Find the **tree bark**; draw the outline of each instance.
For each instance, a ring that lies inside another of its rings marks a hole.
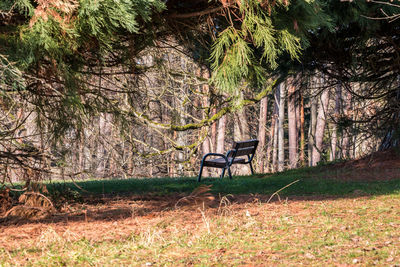
[[[176,153],[175,151],[171,153],[170,163],[169,170],[169,176],[174,177],[175,177],[177,172],[176,171],[176,163],[177,151]],[[176,131],[174,131],[173,134],[173,140],[176,140],[178,135]]]
[[[210,146],[212,151],[214,151],[216,150],[217,142],[217,122],[214,122],[211,126]],[[216,112],[216,110],[214,107],[212,110],[212,114],[213,116]],[[208,77],[209,79],[209,74]]]
[[[332,127],[331,146],[330,160],[332,161],[336,160],[337,152],[337,121],[340,115],[341,105],[341,85],[340,83],[336,85],[335,92],[335,103],[334,118]]]
[[[260,173],[264,173],[264,171],[266,155],[264,154],[266,141],[266,134],[267,116],[268,98],[266,97],[261,100],[260,104],[259,125],[258,134],[258,138],[259,142],[257,152],[257,160],[258,172]]]
[[[244,108],[243,108],[237,112],[234,117],[235,118],[234,135],[234,139],[235,141],[239,141],[248,140],[249,138],[249,128],[246,114]],[[245,175],[249,173],[250,169],[248,165],[247,164],[245,165],[237,164],[233,167],[238,175]]]
[[[298,157],[297,149],[298,147],[297,127],[296,110],[296,90],[293,77],[289,77],[287,81],[288,93],[288,120],[289,154],[289,168],[292,169],[297,167]]]
[[[311,117],[310,125],[308,133],[308,154],[309,166],[314,166],[313,161],[313,150],[315,143],[315,134],[317,118],[317,109],[318,99],[315,95],[317,83],[316,80],[316,76],[315,76],[310,79],[312,79],[311,86],[310,113]]]
[[[280,84],[280,94],[279,111],[278,132],[278,171],[283,171],[284,167],[285,156],[284,145],[284,130],[283,125],[285,114],[285,88],[284,84]]]
[[[225,153],[225,140],[226,122],[226,115],[223,115],[218,122],[217,141],[217,147],[216,149],[217,153]]]
[[[200,87],[202,87],[202,91],[204,95],[202,101],[202,107],[206,107],[210,105],[210,102],[208,97],[209,93],[209,89],[210,89],[208,84],[204,84]],[[211,152],[211,141],[210,139],[209,132],[206,137],[202,144],[203,155]],[[203,78],[208,79],[210,75],[209,74],[209,69],[205,67],[201,67],[200,70],[202,79]],[[205,177],[210,176],[210,172],[208,167],[203,169],[203,174]],[[211,134],[213,133],[212,128],[215,124],[215,122],[211,128]],[[205,118],[204,115],[203,118]]]
[[[278,163],[277,165],[278,157],[278,137],[279,117],[280,97],[280,86],[282,85],[278,85],[275,91],[275,103],[274,122],[275,122],[273,134],[273,145],[272,164],[272,171],[275,172],[278,170]]]
[[[321,93],[320,98],[320,103],[318,108],[318,112],[316,125],[315,136],[315,144],[313,148],[312,157],[312,165],[315,166],[320,162],[321,158],[322,147],[325,129],[326,119],[326,113],[328,105],[329,97],[329,90],[325,90]]]
[[[342,158],[346,159],[350,157],[350,129],[348,128],[343,128],[342,131],[342,137],[343,135],[341,147],[342,153]],[[351,111],[351,103],[352,97],[350,92],[346,92],[344,96],[343,110],[343,114],[346,118],[350,119],[352,118]]]
[[[304,106],[304,100],[303,96],[300,91],[300,158],[299,158],[301,166],[305,166],[305,126]]]
[[[249,130],[249,126],[247,117],[245,109],[245,107],[243,107],[237,112],[238,124],[239,129],[241,138],[241,140],[235,140],[237,141],[246,140],[250,139]],[[243,100],[243,96],[242,94],[242,98]]]
[[[210,153],[210,141],[208,137],[206,137],[202,144],[202,155],[204,155],[208,153]],[[206,177],[210,176],[210,173],[208,168],[204,168],[203,170],[203,174],[205,178]]]
[[[96,167],[96,175],[101,178],[101,174],[104,170],[104,166],[103,163],[105,155],[105,150],[103,142],[100,142],[101,138],[100,138],[104,131],[106,124],[105,114],[100,112],[99,116],[99,120],[97,136],[97,140],[95,141],[97,153],[96,154],[96,160],[97,161],[93,162]]]
[[[277,114],[278,110],[277,109],[277,105],[274,98],[274,110],[271,117],[271,124],[269,132],[269,138],[267,148],[266,156],[266,160],[267,172],[273,172],[274,170],[274,166],[272,162],[272,156],[274,156],[270,153],[273,151],[274,147],[273,148],[275,137],[275,133]]]

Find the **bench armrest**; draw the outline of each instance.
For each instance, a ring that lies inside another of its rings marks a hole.
[[[255,154],[250,155],[252,156],[248,155],[247,156],[248,160],[245,162],[246,164],[251,163]]]
[[[217,153],[207,153],[207,154],[203,156],[202,161],[204,161],[207,157],[212,156],[218,156],[224,158],[227,163],[228,163],[228,159],[227,156],[223,155],[225,154]]]
[[[233,155],[236,150],[232,149],[234,150],[231,150],[227,151],[226,156],[227,158],[232,157],[233,157]]]

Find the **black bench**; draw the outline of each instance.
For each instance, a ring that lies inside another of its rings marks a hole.
[[[219,168],[223,169],[221,174],[221,178],[223,178],[226,170],[228,170],[229,178],[232,179],[232,176],[230,168],[233,164],[250,164],[251,173],[254,174],[252,163],[251,163],[256,151],[257,147],[259,141],[254,139],[252,140],[242,141],[238,142],[234,142],[232,149],[227,152],[226,155],[218,153],[209,153],[205,155],[202,159],[199,173],[198,178],[198,182],[202,181],[201,180],[202,172],[204,167],[210,167]],[[218,157],[213,159],[206,159],[211,156]],[[247,156],[247,158],[243,158],[243,156]]]

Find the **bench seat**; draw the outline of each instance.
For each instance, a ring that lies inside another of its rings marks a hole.
[[[232,149],[228,151],[225,155],[218,153],[209,153],[203,156],[198,177],[198,183],[201,179],[203,167],[210,167],[219,168],[223,169],[221,174],[221,178],[223,178],[226,170],[228,170],[229,178],[232,179],[232,176],[230,168],[232,164],[249,164],[250,166],[251,173],[254,174],[254,171],[251,163],[256,151],[257,147],[259,141],[255,139],[251,140],[237,142],[234,142]],[[216,157],[211,159],[208,157]],[[243,158],[243,156],[248,158]]]
[[[224,168],[226,165],[226,160],[223,158],[217,158],[215,159],[205,160],[203,164],[203,166],[213,167],[220,168]],[[246,160],[243,158],[234,158],[232,164],[245,164]],[[232,161],[232,158],[227,158],[229,163],[229,161]]]

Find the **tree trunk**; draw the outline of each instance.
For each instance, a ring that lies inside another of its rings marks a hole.
[[[310,113],[311,117],[310,125],[308,135],[308,152],[309,166],[314,166],[313,159],[313,150],[315,143],[315,134],[317,118],[317,110],[318,98],[315,96],[316,88],[315,88],[317,84],[315,81],[316,81],[316,76],[312,77],[311,90],[311,100],[310,98],[311,105],[310,109],[311,109]]]
[[[279,117],[280,97],[280,86],[282,85],[278,85],[275,91],[275,108],[274,117],[275,125],[273,135],[273,146],[272,165],[272,171],[275,172],[278,170],[278,163],[277,165],[278,157],[278,135],[279,121]]]
[[[100,138],[104,131],[106,124],[105,114],[100,112],[99,116],[99,120],[97,136],[96,145],[97,151],[96,158],[96,162],[95,160],[94,164],[96,167],[96,175],[100,177],[102,173],[104,170],[104,165],[103,163],[105,155],[105,148],[103,142],[100,142],[101,138]]]
[[[239,141],[248,140],[249,138],[249,134],[247,118],[245,112],[243,108],[237,112],[234,116],[235,121],[233,122],[235,123],[234,130],[234,139],[235,141]],[[233,167],[238,175],[246,175],[250,172],[250,168],[247,164],[245,165],[237,164]]]
[[[204,155],[211,152],[210,149],[210,139],[207,137],[206,137],[202,144],[202,155]],[[206,177],[210,176],[209,168],[205,168],[204,167],[203,172],[204,177]]]
[[[313,148],[312,157],[312,162],[313,166],[315,166],[320,162],[321,158],[322,147],[325,129],[326,119],[326,113],[328,105],[329,97],[329,90],[324,90],[321,94],[320,99],[320,103],[318,108],[318,112],[316,125],[315,136],[315,144]]]
[[[211,151],[215,151],[216,145],[217,128],[217,124],[215,121],[210,127],[210,132],[209,147]],[[211,88],[207,83],[202,85],[202,92],[206,94],[204,103],[208,106],[211,106],[210,97],[211,93],[210,92]],[[202,67],[201,71],[203,75],[201,75],[203,79],[208,80],[210,79],[210,70],[206,67]],[[210,117],[216,113],[216,109],[212,108]]]
[[[289,146],[289,168],[292,169],[297,167],[298,157],[297,149],[298,147],[297,127],[296,112],[296,89],[294,85],[294,81],[293,77],[289,77],[287,81],[288,89],[288,124]]]
[[[176,175],[176,163],[177,151],[176,153],[175,151],[171,153],[170,158],[169,175],[171,177],[175,177]],[[176,140],[178,136],[176,131],[174,131],[173,134],[173,140]]]
[[[341,85],[340,83],[336,85],[335,92],[335,105],[334,118],[332,127],[331,146],[330,160],[332,161],[336,160],[337,150],[337,121],[340,115],[341,105]]]
[[[242,140],[235,140],[237,141],[241,141],[250,139],[249,130],[249,126],[247,117],[246,112],[244,107],[237,112],[238,125],[237,125],[239,128],[241,139]],[[241,97],[243,98],[243,94]]]
[[[283,125],[285,114],[285,88],[284,84],[280,84],[280,94],[279,111],[278,132],[278,171],[283,171],[284,167],[285,156],[284,145],[284,130]]]
[[[357,155],[357,150],[359,150],[360,146],[358,135],[359,131],[359,123],[355,122],[358,120],[359,115],[358,113],[360,109],[360,102],[358,101],[353,101],[349,104],[351,104],[351,111],[350,118],[353,122],[350,127],[351,127],[352,141],[352,146],[350,158],[354,159],[358,158],[359,155]],[[362,90],[363,90],[362,85],[361,83],[357,82],[356,84],[355,82],[352,91],[358,93],[359,95]]]
[[[185,103],[185,99],[176,95],[176,108],[178,115],[176,121],[181,125],[185,125],[187,122],[186,114],[187,110],[187,106]],[[177,173],[180,177],[185,175],[185,165],[184,163],[186,159],[186,155],[184,151],[180,150],[181,151],[177,151]],[[187,132],[183,131],[179,131],[177,134],[177,144],[181,146],[185,146],[187,144],[189,136]],[[180,61],[182,69],[186,69],[188,64],[187,59],[181,57]],[[188,89],[184,86],[183,86],[181,94],[183,93],[186,94]],[[207,90],[207,86],[202,88],[203,92]],[[179,92],[176,93],[179,94]]]
[[[267,172],[273,172],[272,156],[271,153],[273,149],[274,133],[275,133],[276,123],[276,109],[272,115],[271,122],[271,124],[269,134],[269,138],[267,147],[266,156],[266,160]]]
[[[233,116],[234,128],[233,137],[234,141],[241,141],[242,139],[242,134],[240,126],[240,121],[239,117],[237,113],[234,113]]]
[[[209,96],[208,98],[209,93],[209,89],[210,89],[208,84],[203,84],[201,90],[204,95],[202,101],[202,107],[206,107],[210,105]],[[211,152],[211,144],[208,129],[206,129],[208,133],[205,139],[202,144],[202,149],[203,155]],[[201,67],[200,71],[201,73],[201,77],[207,79],[209,78],[209,72],[208,68],[205,67]],[[205,177],[210,176],[210,172],[208,167],[203,169],[203,174]],[[206,115],[208,114],[204,114],[203,118],[204,120]],[[215,124],[216,123],[212,124],[215,125]]]
[[[217,142],[217,122],[214,122],[211,126],[210,146],[212,151],[214,151],[216,150]],[[214,107],[212,110],[212,114],[213,116],[216,112],[216,110]],[[209,78],[209,74],[208,77],[206,78]]]
[[[341,147],[342,153],[342,158],[346,159],[350,157],[350,129],[348,128],[343,128],[342,131],[342,137],[343,135]],[[350,119],[352,118],[351,113],[351,103],[352,97],[350,92],[346,92],[345,96],[344,97],[343,110],[343,114],[345,118]]]
[[[218,122],[217,141],[217,145],[216,152],[219,153],[225,153],[225,140],[226,122],[226,115],[225,115],[221,117]]]
[[[267,115],[268,99],[269,98],[265,97],[261,100],[260,105],[259,125],[258,134],[258,138],[259,142],[257,152],[257,160],[258,172],[260,173],[264,173],[264,170],[266,155],[264,154],[266,141],[266,135]]]
[[[305,166],[305,129],[304,124],[305,126],[304,107],[304,100],[303,96],[300,91],[300,163],[302,167]]]

